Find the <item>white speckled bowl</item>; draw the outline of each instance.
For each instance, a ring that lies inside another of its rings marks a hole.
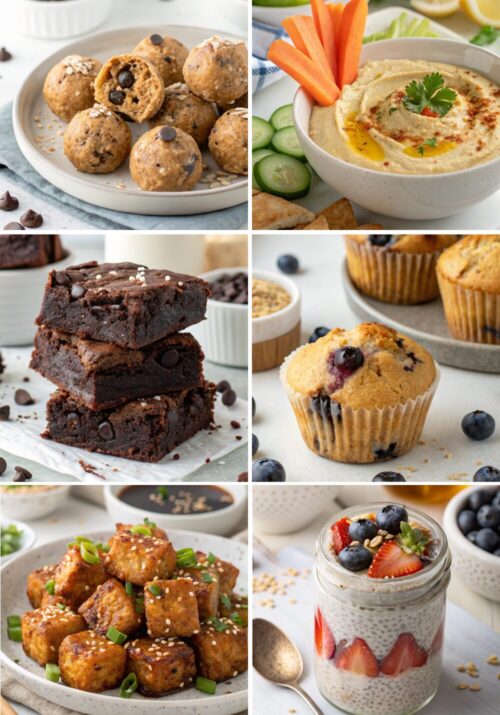
[[[453,569],[470,589],[479,594],[500,603],[500,558],[481,549],[474,545],[463,535],[458,526],[457,521],[458,514],[464,507],[473,489],[489,489],[496,490],[500,487],[482,485],[461,491],[452,498],[448,504],[444,513],[443,525],[449,541],[453,559]]]
[[[277,485],[253,484],[253,523],[256,531],[271,534],[280,534],[291,533],[301,530],[322,513],[331,509],[337,491],[336,487],[309,485],[311,486],[281,484]]]
[[[24,485],[19,489],[15,487],[2,493],[0,497],[2,514],[15,519],[25,519],[29,521],[40,519],[47,516],[57,509],[66,498],[70,490],[71,486],[62,484],[63,485],[38,485],[51,487],[44,490],[32,489],[37,485]],[[22,488],[26,488],[30,491],[21,491]]]
[[[218,685],[216,695],[209,696],[193,688],[160,698],[149,698],[136,693],[129,699],[120,698],[116,689],[100,693],[91,693],[70,688],[61,683],[54,683],[46,679],[44,669],[24,653],[21,643],[8,640],[6,619],[2,616],[9,614],[20,614],[31,608],[25,592],[27,575],[33,570],[49,563],[57,562],[66,550],[68,540],[75,534],[68,534],[67,537],[33,549],[8,562],[0,571],[1,585],[1,624],[2,646],[0,660],[9,673],[32,692],[50,701],[75,711],[91,715],[181,715],[234,715],[243,711],[248,707],[248,679],[246,673]],[[240,574],[236,589],[247,592],[248,586],[248,547],[239,542],[214,536],[183,531],[171,531],[169,535],[177,549],[188,547],[205,551],[211,551],[221,558],[232,562],[240,568]],[[107,541],[111,535],[110,531],[85,534],[96,541]]]

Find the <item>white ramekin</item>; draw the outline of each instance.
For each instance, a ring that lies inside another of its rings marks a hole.
[[[27,345],[32,343],[36,328],[34,321],[39,313],[48,274],[54,268],[60,270],[74,264],[74,256],[69,252],[63,260],[38,268],[31,268],[0,270],[0,345],[7,346]]]
[[[291,331],[301,319],[301,298],[299,289],[296,283],[282,274],[273,272],[257,269],[252,272],[253,278],[261,279],[278,285],[285,289],[291,298],[291,302],[283,309],[269,315],[252,319],[252,344],[264,342],[275,339]]]
[[[52,2],[44,0],[16,0],[16,12],[17,30],[22,34],[42,39],[60,39],[83,35],[100,26],[107,18],[110,12],[113,0],[65,0],[61,2]]]
[[[200,342],[207,360],[232,367],[248,367],[248,305],[241,305],[208,299],[206,319],[188,329]],[[224,274],[248,273],[248,267],[235,267],[218,269],[201,274],[199,277],[211,283]]]

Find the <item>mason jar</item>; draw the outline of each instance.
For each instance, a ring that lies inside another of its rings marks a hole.
[[[326,523],[319,536],[316,549],[315,574],[317,589],[317,606],[315,620],[315,676],[320,693],[333,705],[352,715],[411,715],[429,703],[437,692],[441,674],[446,591],[450,578],[451,558],[445,533],[435,521],[416,509],[407,508],[409,522],[416,522],[431,533],[433,542],[430,554],[431,561],[421,570],[411,575],[397,578],[370,578],[363,572],[351,572],[341,566],[332,550],[331,525],[344,517],[351,519],[373,513],[386,506],[386,502],[367,504],[342,510]]]

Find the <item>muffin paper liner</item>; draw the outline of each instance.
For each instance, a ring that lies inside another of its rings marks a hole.
[[[442,251],[435,251],[431,253],[413,254],[392,252],[363,245],[346,236],[345,242],[349,274],[356,287],[362,292],[379,300],[399,304],[416,304],[431,301],[438,297],[439,291],[436,275],[436,263]]]
[[[438,280],[446,318],[450,332],[456,338],[467,341],[496,345],[500,345],[500,294],[493,294],[462,287],[438,273]]]
[[[422,433],[426,417],[439,381],[439,372],[436,364],[437,375],[430,387],[422,394],[401,404],[368,409],[356,409],[343,405],[336,415],[330,413],[331,409],[321,410],[321,414],[313,410],[311,397],[296,392],[287,384],[286,373],[289,365],[297,350],[286,358],[280,370],[280,377],[297,420],[303,438],[309,448],[318,455],[338,462],[355,463],[372,463],[402,456],[411,450],[418,442]],[[327,405],[336,405],[335,401],[330,401]]]

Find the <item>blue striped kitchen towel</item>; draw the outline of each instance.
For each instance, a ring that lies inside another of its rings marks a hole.
[[[268,49],[272,42],[278,39],[282,39],[289,40],[288,36],[284,29],[279,27],[274,27],[258,21],[253,20],[253,25],[252,74],[253,94],[268,86],[284,76],[284,73],[275,65],[266,59]]]

